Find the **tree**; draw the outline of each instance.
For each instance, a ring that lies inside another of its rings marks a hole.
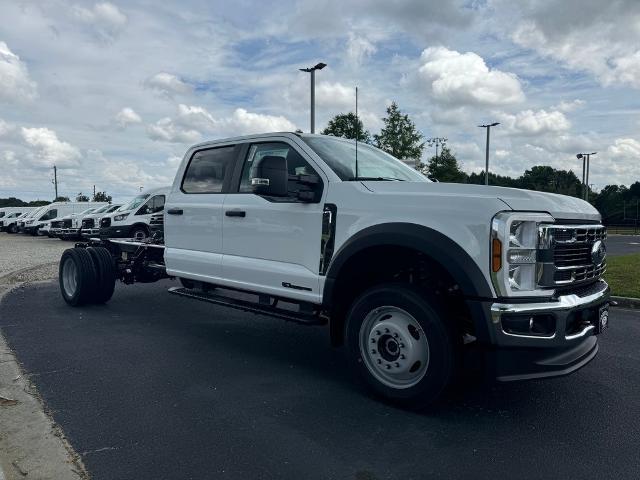
[[[79,202],[89,202],[89,197],[85,195],[81,192],[80,191],[76,197],[76,201]]]
[[[578,197],[581,197],[581,182],[572,171],[557,170],[550,166],[534,166],[520,177],[521,187],[526,189],[556,193]]]
[[[404,160],[413,160],[417,163],[420,159],[424,148],[423,135],[417,129],[414,123],[407,115],[402,113],[394,101],[387,109],[387,117],[383,118],[384,126],[379,134],[374,135],[374,143],[379,148],[399,159]]]
[[[106,194],[106,192],[98,192],[94,195],[93,200],[95,202],[104,202],[111,203],[112,199],[112,196]]]
[[[70,198],[66,196],[59,196],[54,199],[54,202],[69,202],[70,200]]]
[[[345,114],[339,114],[333,117],[329,122],[327,126],[321,133],[324,135],[329,135],[351,139],[356,139],[360,142],[367,143],[371,143],[371,136],[369,131],[365,130],[362,121],[352,112]]]
[[[438,157],[434,156],[429,160],[428,164],[420,164],[420,171],[426,175],[431,179],[441,182],[458,183],[465,183],[468,177],[466,173],[462,171],[455,156],[451,152],[449,148],[444,147]]]
[[[492,186],[497,186],[517,188],[521,188],[521,184],[519,179],[515,179],[507,176],[498,175],[491,172],[489,172],[489,184]],[[485,174],[483,170],[479,173],[471,173],[468,177],[468,183],[471,184],[484,185],[485,181]]]

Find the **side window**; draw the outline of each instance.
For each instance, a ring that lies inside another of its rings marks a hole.
[[[49,220],[57,217],[57,209],[52,209],[50,210],[39,219],[41,220]]]
[[[251,168],[256,161],[266,156],[278,156],[286,158],[288,171],[289,175],[311,175],[316,173],[306,160],[292,147],[285,143],[277,142],[267,143],[253,144],[250,148],[246,159],[243,166],[239,191],[246,193],[252,192],[250,177]],[[296,182],[289,181],[289,193],[295,193],[298,189]]]
[[[235,146],[223,147],[199,151],[194,154],[190,161],[184,176],[182,184],[182,191],[185,193],[221,193],[226,175],[232,171],[235,159]]]
[[[165,199],[165,195],[155,195],[150,199],[141,207],[140,207],[136,213],[136,215],[146,215],[156,213],[162,211],[164,207]]]

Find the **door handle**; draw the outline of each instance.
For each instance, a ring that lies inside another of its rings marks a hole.
[[[173,208],[167,210],[167,213],[171,215],[181,215],[183,214],[183,210],[181,209]]]
[[[246,217],[246,213],[245,211],[237,210],[230,210],[225,212],[225,215],[229,217]]]

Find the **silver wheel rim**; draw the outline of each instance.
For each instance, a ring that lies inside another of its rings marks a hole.
[[[68,297],[72,297],[76,292],[78,283],[77,278],[78,271],[75,262],[71,258],[67,258],[63,265],[63,272],[62,277],[64,290]]]
[[[391,306],[381,306],[370,312],[365,318],[360,329],[359,338],[361,355],[365,364],[372,375],[381,383],[391,388],[400,389],[409,388],[416,385],[424,376],[428,370],[430,353],[428,341],[420,324],[411,314],[397,307]]]
[[[134,233],[134,239],[140,241],[138,240],[142,240],[146,239],[146,233],[142,230],[136,230]]]

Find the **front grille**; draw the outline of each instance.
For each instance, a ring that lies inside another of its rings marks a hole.
[[[556,225],[542,225],[540,229],[540,244],[539,258],[541,262],[540,281],[541,286],[551,287],[584,283],[590,282],[601,277],[606,272],[606,256],[601,259],[595,258],[592,252],[596,242],[605,240],[607,236],[606,228],[600,225],[560,226]]]
[[[61,221],[52,221],[51,224],[51,228],[62,228],[63,222]]]
[[[109,217],[104,217],[106,218],[102,218],[100,222],[100,227],[103,228],[108,228],[111,224],[111,218]]]
[[[63,223],[62,227],[65,228],[71,228],[72,226],[72,220],[70,219],[66,219],[61,223]]]
[[[94,228],[95,222],[96,221],[92,218],[84,218],[82,222],[82,229],[89,229]]]

